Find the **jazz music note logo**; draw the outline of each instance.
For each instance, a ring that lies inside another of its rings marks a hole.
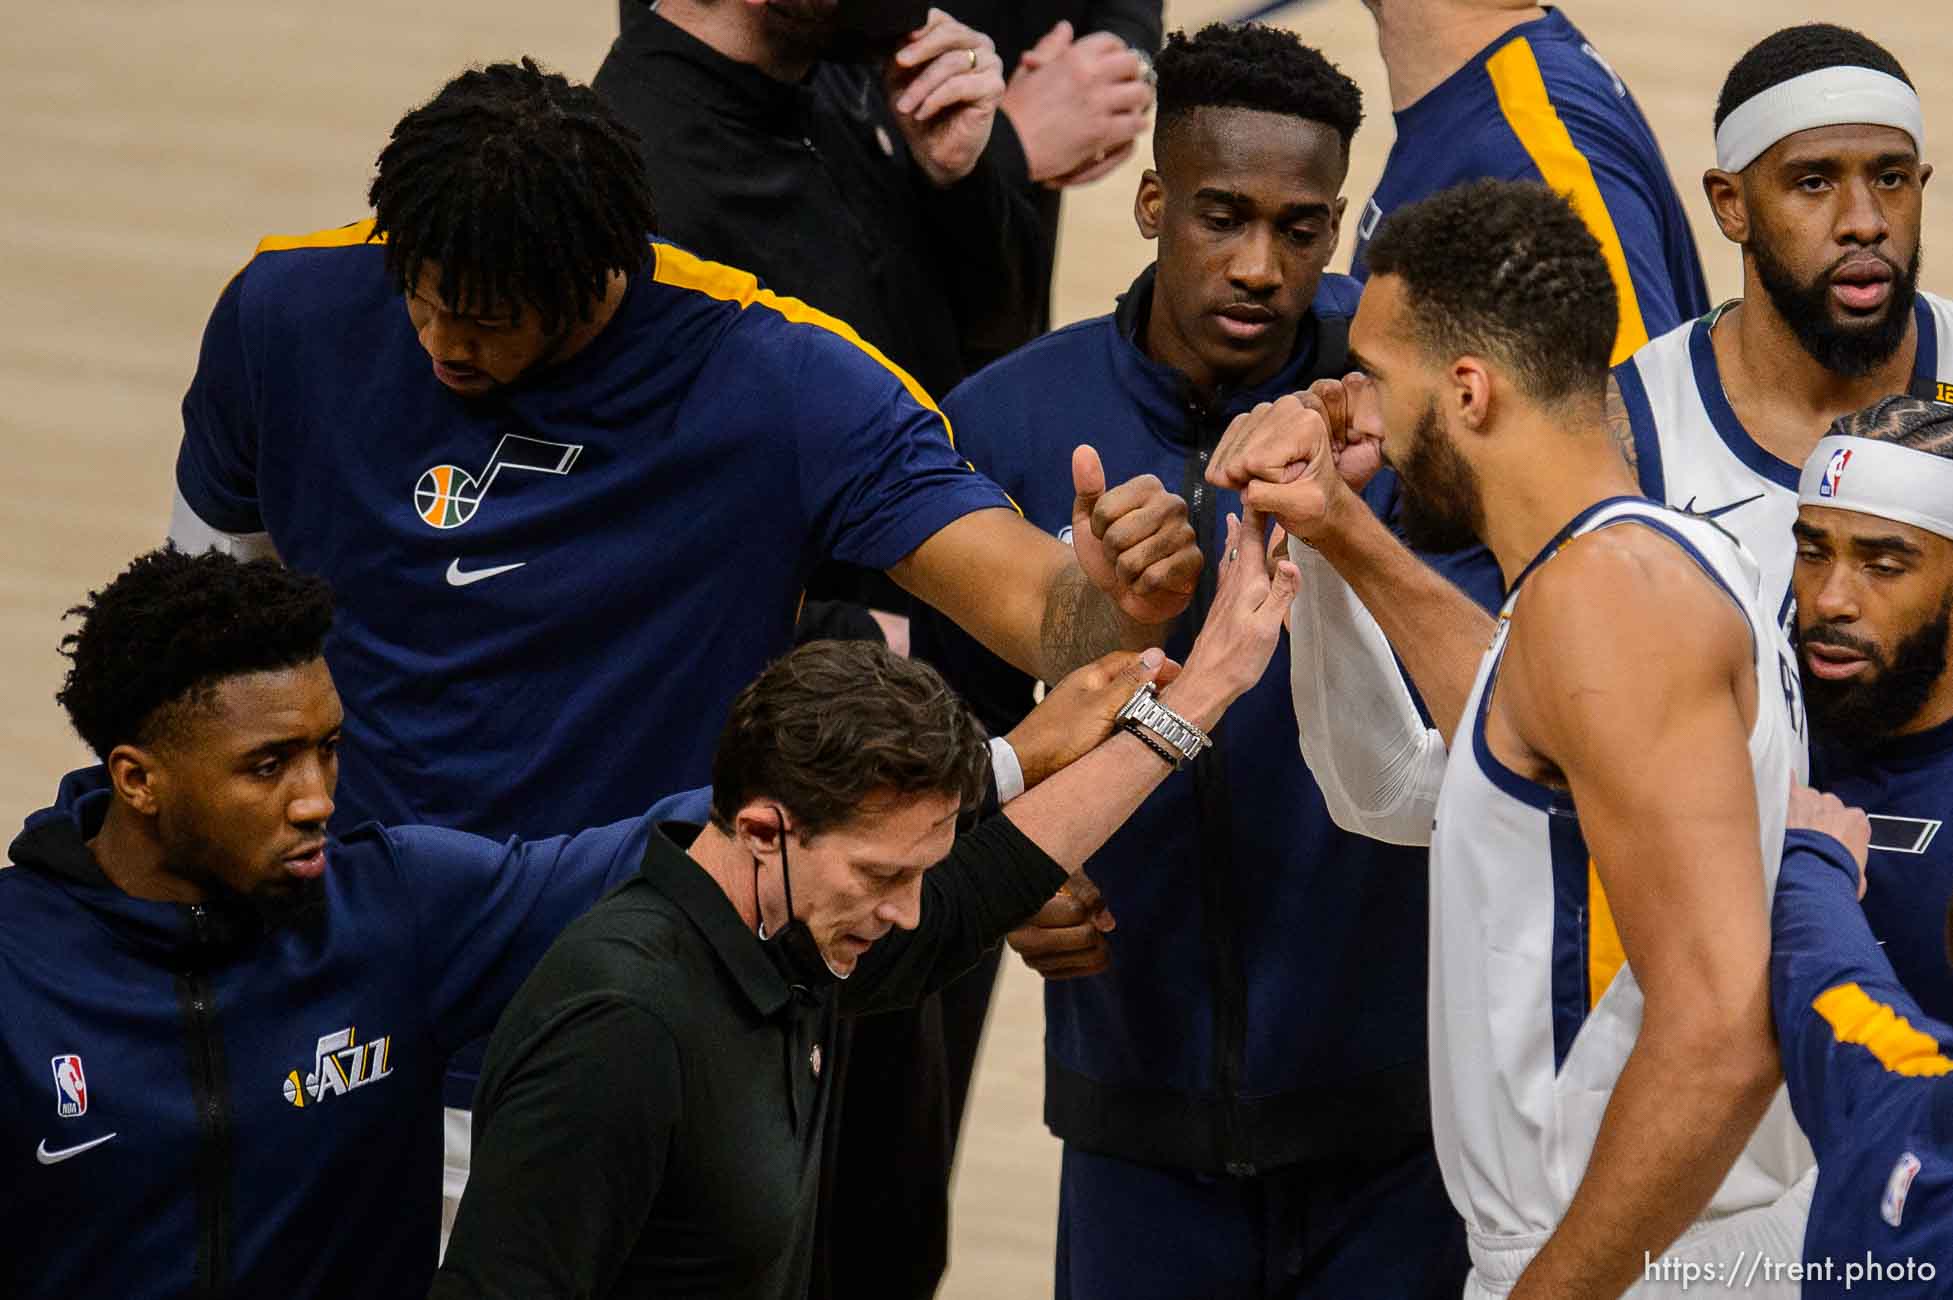
[[[581,444],[564,444],[508,433],[502,437],[486,465],[477,474],[448,463],[429,468],[419,477],[414,494],[415,509],[421,518],[432,527],[443,530],[460,527],[472,519],[497,476],[505,470],[519,470],[558,475],[568,474],[583,449]]]

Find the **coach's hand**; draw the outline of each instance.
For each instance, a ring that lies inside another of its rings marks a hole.
[[[1867,867],[1870,843],[1870,829],[1868,817],[1861,809],[1847,805],[1834,795],[1818,791],[1793,781],[1788,806],[1787,829],[1806,829],[1826,834],[1840,841],[1850,852],[1858,867],[1858,896],[1861,900],[1867,891]]]
[[[890,107],[915,161],[934,185],[945,188],[971,173],[987,144],[1005,89],[1001,61],[990,38],[932,7],[926,22],[884,66],[884,85]]]
[[[1075,497],[1072,513],[1072,543],[1079,566],[1096,587],[1110,597],[1124,615],[1142,626],[1158,626],[1179,617],[1192,599],[1204,561],[1182,497],[1167,491],[1157,476],[1141,475],[1108,492],[1103,467],[1095,448],[1083,444],[1074,450],[1072,461]]]
[[[1110,736],[1115,716],[1145,681],[1164,687],[1179,675],[1180,666],[1156,648],[1144,652],[1116,651],[1071,672],[1056,686],[1048,689],[1043,700],[1005,737],[1017,756],[1027,790],[1089,752]]]
[[[1073,873],[1064,886],[1028,922],[1007,934],[1007,941],[1029,967],[1047,980],[1066,979],[1098,974],[1110,966],[1110,950],[1105,935],[1115,928],[1115,920],[1097,886],[1082,871]]]
[[[1359,431],[1353,415],[1357,401],[1375,399],[1363,376],[1353,375],[1343,381],[1321,380],[1306,391],[1261,404],[1232,421],[1210,461],[1206,476],[1210,483],[1238,491],[1249,507],[1278,519],[1287,531],[1308,541],[1333,531],[1343,512],[1360,503],[1356,495],[1382,465],[1381,438]]]

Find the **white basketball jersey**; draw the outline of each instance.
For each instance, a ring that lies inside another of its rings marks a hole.
[[[1599,502],[1569,524],[1513,586],[1450,750],[1437,808],[1431,853],[1430,1033],[1436,1145],[1449,1195],[1472,1233],[1474,1258],[1483,1270],[1487,1253],[1537,1246],[1563,1217],[1585,1172],[1608,1100],[1638,1034],[1643,1006],[1569,795],[1511,772],[1491,753],[1484,730],[1515,603],[1528,575],[1574,537],[1608,526],[1652,527],[1688,553],[1739,605],[1754,637],[1757,715],[1749,739],[1764,872],[1756,887],[1773,893],[1783,844],[1789,780],[1808,776],[1795,662],[1770,609],[1758,597],[1758,571],[1747,553],[1714,525],[1635,497]],[[1776,1202],[1812,1166],[1814,1159],[1781,1089],[1767,1116],[1709,1205],[1703,1222]]]
[[[1788,619],[1795,547],[1790,529],[1795,519],[1801,466],[1786,463],[1759,445],[1741,425],[1725,393],[1709,334],[1727,305],[1647,343],[1614,371],[1632,422],[1642,491],[1673,507],[1712,518],[1743,542],[1760,564],[1764,604],[1780,623]],[[1913,303],[1918,341],[1911,393],[1916,396],[1953,400],[1953,302],[1921,292]]]

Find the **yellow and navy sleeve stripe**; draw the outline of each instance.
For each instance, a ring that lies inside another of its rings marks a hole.
[[[850,325],[799,300],[760,287],[757,278],[747,271],[700,258],[674,245],[654,244],[654,280],[661,284],[701,293],[709,297],[737,304],[742,311],[755,305],[769,309],[791,322],[819,327],[847,341],[896,378],[917,403],[940,418],[952,450],[956,444],[953,423],[929,393],[909,374],[861,336]],[[1012,509],[1022,516],[1022,507],[1006,493]],[[965,459],[964,466],[975,474],[975,466]]]
[[[1934,1038],[1920,1031],[1890,1005],[1873,998],[1854,982],[1831,987],[1816,997],[1811,1006],[1829,1024],[1836,1042],[1864,1047],[1890,1073],[1911,1077],[1937,1077],[1953,1074],[1953,1064]]]
[[[1566,196],[1600,244],[1617,291],[1619,320],[1611,364],[1620,364],[1649,340],[1621,239],[1596,182],[1589,161],[1574,142],[1551,99],[1530,43],[1523,37],[1509,42],[1485,64],[1504,118],[1550,188]]]
[[[850,325],[801,301],[760,287],[757,278],[745,270],[702,259],[668,243],[654,245],[655,261],[654,278],[658,283],[699,292],[718,300],[736,303],[742,310],[757,305],[772,310],[791,322],[816,326],[845,339],[898,379],[913,399],[940,417],[954,447],[954,431],[938,404],[916,380],[858,334]]]
[[[269,252],[360,246],[370,243],[385,243],[384,236],[374,237],[376,221],[373,217],[350,224],[298,235],[269,235],[261,238],[254,251],[253,258]],[[241,275],[249,265],[249,261],[232,276]]]

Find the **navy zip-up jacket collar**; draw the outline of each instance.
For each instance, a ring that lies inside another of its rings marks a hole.
[[[113,797],[100,767],[69,775],[52,806],[27,818],[0,878],[0,1294],[12,1300],[82,1296],[228,1297],[425,1294],[438,1244],[442,1067],[455,1046],[484,1034],[555,935],[609,885],[636,872],[648,831],[643,817],[569,837],[500,843],[437,828],[363,826],[327,843],[327,870],[314,904],[279,921],[242,899],[181,905],[130,898],[105,877],[88,847]]]
[[[150,961],[169,966],[199,967],[236,951],[262,933],[262,923],[257,912],[235,900],[214,901],[198,907],[139,899],[128,895],[108,879],[87,844],[102,826],[112,795],[104,768],[74,771],[62,780],[53,806],[29,816],[10,848],[10,858],[19,867],[42,872],[61,883],[69,898],[113,932],[116,943]]]

